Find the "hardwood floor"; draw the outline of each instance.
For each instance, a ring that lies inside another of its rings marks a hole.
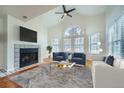
[[[12,81],[7,77],[2,78],[4,79],[0,79],[0,88],[21,88],[21,86]]]
[[[0,78],[0,88],[21,88],[23,87],[14,82],[9,79],[10,77],[24,72],[30,70],[31,70],[41,65],[33,65],[35,66],[31,66],[23,70],[17,71],[17,72],[4,77]]]

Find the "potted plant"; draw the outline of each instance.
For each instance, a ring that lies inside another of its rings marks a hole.
[[[52,46],[48,45],[46,48],[49,54],[48,58],[51,58]]]

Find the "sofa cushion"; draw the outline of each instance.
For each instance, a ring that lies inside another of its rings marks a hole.
[[[96,88],[120,88],[118,87],[123,88],[124,86],[124,78],[123,80],[124,74],[124,69],[116,68],[111,66],[107,64],[104,62],[94,62],[93,60],[93,65],[91,71],[92,69],[92,73],[93,87]],[[106,64],[106,66],[104,65]],[[124,61],[123,62],[124,64]],[[105,66],[102,66],[103,65]]]
[[[73,56],[76,57],[81,57],[81,59],[83,55],[84,57],[84,54],[82,53],[74,53]]]
[[[124,59],[120,59],[120,68],[124,69]]]
[[[92,63],[93,67],[98,66],[100,66],[111,67],[111,66],[102,61],[93,61],[93,65]]]
[[[55,61],[59,61],[66,60],[68,57],[68,53],[66,52],[53,52],[53,60]]]
[[[105,64],[106,62],[107,61],[109,56],[108,55],[105,59]]]
[[[121,60],[116,58],[114,61],[113,66],[119,68],[120,68],[120,64]]]
[[[86,55],[83,53],[72,53],[72,57],[71,61],[76,63],[77,64],[85,65],[86,59]]]
[[[77,62],[77,60],[80,61],[83,59],[81,58],[75,57],[71,59],[74,61],[76,60]]]
[[[59,55],[62,56],[66,53],[63,52],[59,52]]]
[[[53,52],[54,57],[55,56],[59,56],[59,52]]]
[[[108,56],[107,60],[106,58],[106,63],[112,66],[113,66],[114,58],[113,56]]]
[[[106,62],[104,61],[106,61],[106,56],[105,58],[104,56],[102,61]]]
[[[63,56],[58,56],[56,57],[54,58],[56,59],[63,59]]]

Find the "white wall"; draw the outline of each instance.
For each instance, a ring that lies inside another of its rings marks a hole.
[[[0,19],[0,69],[5,69],[6,71],[7,67],[7,16],[1,16]]]
[[[110,6],[107,8],[106,15],[106,52],[108,55],[108,44],[107,40],[108,42],[108,36],[109,38],[107,31],[108,33],[108,29],[114,22],[114,21],[118,19],[120,15],[121,16],[123,13],[124,15],[124,5],[113,5],[115,6]]]
[[[41,58],[43,58],[47,55],[46,53],[46,49],[45,49],[47,45],[47,30],[42,24],[42,22],[41,17],[36,18],[31,20],[27,22],[24,22],[16,18],[9,15],[7,17],[7,58],[6,58],[7,60],[6,64],[7,68],[3,68],[6,69],[8,71],[13,71],[14,69],[14,44],[30,44],[37,45],[41,45]],[[23,26],[30,29],[37,31],[38,37],[37,36],[38,42],[36,43],[31,43],[27,42],[19,41],[19,26]],[[41,61],[42,63],[42,60]]]
[[[48,30],[49,31],[48,34],[48,44],[51,45],[52,40],[56,38],[59,39],[60,46],[59,49],[61,51],[63,51],[62,48],[63,47],[62,44],[63,41],[62,40],[63,36],[62,38],[63,30],[64,30],[61,25],[57,25],[53,27]]]
[[[0,69],[4,68],[3,67],[3,19],[4,18],[0,17]]]
[[[100,33],[100,38],[101,46],[100,46],[103,50],[104,51],[99,54],[104,55],[106,54],[106,50],[105,52],[106,48],[105,45],[106,47],[105,42],[105,15],[103,14],[100,15],[87,17],[86,20],[86,26],[87,24],[86,31],[86,36],[88,36],[98,32]],[[85,47],[87,49],[85,50],[88,54],[88,50],[89,44],[88,46],[89,41],[87,37],[85,38],[87,39],[85,43],[87,43]]]
[[[41,46],[41,56],[42,54],[41,59],[42,59],[48,56],[46,49],[46,48],[48,41],[47,40],[48,28],[43,25],[44,20],[43,22],[42,20],[42,15],[40,16],[35,18],[27,22],[26,23],[28,28],[29,25],[30,28],[35,30],[38,31],[38,44],[42,45]]]
[[[4,45],[3,50],[4,51],[3,54],[4,58],[3,56],[4,61],[3,59],[3,65],[2,69],[7,70],[7,60],[8,62],[7,55],[7,44],[8,40],[6,39],[8,39],[7,34],[7,16],[4,16],[3,19],[3,47]]]
[[[85,44],[84,51],[87,55],[91,55],[87,52],[89,52],[88,47],[89,47],[88,43],[89,44],[88,36],[94,33],[99,32],[100,32],[100,40],[102,43],[101,47],[103,50],[104,51],[99,54],[101,55],[105,55],[106,53],[105,36],[105,14],[98,15],[94,16],[84,16],[80,15],[76,14],[78,15],[73,15],[73,17],[72,18],[66,17],[63,22],[63,23],[60,24],[53,27],[49,28],[48,35],[48,41],[50,45],[50,41],[54,38],[59,38],[60,40],[60,51],[63,51],[63,39],[64,31],[70,26],[77,25],[81,27],[81,29],[85,31],[84,38],[85,39],[84,42]],[[95,56],[94,54],[93,56],[95,57]],[[96,57],[97,56],[99,55],[96,55]]]

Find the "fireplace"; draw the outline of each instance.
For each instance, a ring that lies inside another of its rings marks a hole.
[[[31,65],[37,63],[38,63],[38,48],[20,48],[20,68]]]

